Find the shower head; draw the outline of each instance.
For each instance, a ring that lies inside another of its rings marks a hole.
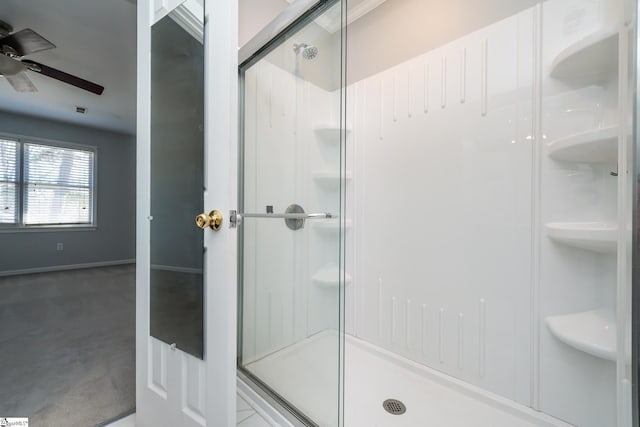
[[[318,54],[318,50],[317,47],[310,45],[312,46],[308,46],[303,49],[302,54],[303,58],[307,60],[311,60],[315,58]]]
[[[293,46],[294,52],[297,54],[302,52],[302,57],[307,60],[311,60],[315,58],[318,54],[318,50],[315,46],[304,43],[295,43]]]

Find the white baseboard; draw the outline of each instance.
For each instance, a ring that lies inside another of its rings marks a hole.
[[[202,274],[203,270],[197,268],[183,267],[166,265],[152,264],[150,269],[156,270],[176,272],[184,273],[197,274]]]
[[[134,259],[128,259],[124,260],[106,261],[98,262],[66,265],[50,266],[16,270],[12,270],[0,271],[0,277],[17,275],[38,273],[60,271],[70,270],[91,268],[120,265],[133,264],[137,261]]]

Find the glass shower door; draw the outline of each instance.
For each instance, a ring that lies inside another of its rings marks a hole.
[[[336,426],[340,424],[341,370],[341,306],[344,281],[341,276],[341,214],[345,180],[343,169],[342,71],[341,2],[335,2],[331,7],[311,13],[294,30],[272,42],[268,52],[241,66],[241,79],[243,91],[240,211],[240,307],[239,368],[249,379],[308,425]]]

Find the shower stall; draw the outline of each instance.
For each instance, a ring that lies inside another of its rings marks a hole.
[[[240,51],[241,98],[239,212],[232,218],[239,231],[239,309],[238,370],[243,390],[253,393],[293,425],[342,426],[638,426],[632,292],[635,174],[636,0],[429,1],[399,0],[322,1],[298,0]]]

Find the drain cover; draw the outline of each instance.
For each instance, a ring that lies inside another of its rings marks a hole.
[[[406,413],[406,407],[401,401],[394,399],[387,399],[382,404],[383,408],[389,413],[396,415],[400,415]]]

